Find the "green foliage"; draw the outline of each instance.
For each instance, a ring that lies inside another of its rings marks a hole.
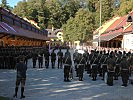
[[[99,27],[100,19],[100,0],[23,0],[22,2],[21,0],[13,10],[14,13],[22,17],[26,17],[29,19],[33,20],[38,23],[38,24],[41,28],[42,29],[47,28],[51,28],[53,25],[54,27],[55,28],[63,28],[64,32],[64,37],[66,41],[70,41],[79,40],[83,42],[92,39],[92,33],[95,29]],[[111,18],[115,15],[121,15],[121,16],[126,14],[133,9],[133,0],[105,0],[101,0],[102,4],[102,16],[101,20],[102,22],[103,23]],[[7,4],[5,3],[3,2],[3,4]],[[4,0],[2,1],[7,1],[5,0]]]
[[[122,16],[127,14],[131,11],[133,10],[133,0],[120,0],[120,4],[119,9],[116,10],[115,15],[119,15]]]
[[[7,4],[7,0],[2,0],[2,2],[1,0],[2,4],[0,4],[0,6],[8,10],[12,10],[13,8],[8,5]]]
[[[72,18],[72,17],[68,20],[66,25],[63,25],[64,37],[65,40],[73,41],[80,40],[82,42],[84,42],[88,40],[88,39],[91,40],[92,38],[92,34],[95,27],[95,20],[93,15],[92,12],[88,11],[87,9],[83,9],[81,8],[76,14],[75,18]]]
[[[102,15],[101,18],[102,16],[101,21],[103,23],[113,17],[113,8],[114,4],[113,6],[114,1],[112,0],[101,0],[101,6],[102,11],[101,12]],[[95,12],[96,16],[96,22],[99,28],[100,18],[100,0],[98,3],[97,1],[96,8],[96,14]]]

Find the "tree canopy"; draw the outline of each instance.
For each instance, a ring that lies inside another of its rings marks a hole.
[[[25,17],[38,23],[38,25],[42,28],[40,29],[51,28],[52,28],[53,25],[56,28],[62,28],[64,32],[64,38],[67,40],[73,41],[74,40],[79,40],[83,42],[92,39],[92,33],[95,29],[99,27],[100,18],[100,0],[24,0],[19,2],[18,3],[15,7],[14,7],[12,11],[16,14],[21,17]],[[101,0],[102,4],[102,19],[101,17],[102,23],[103,23],[108,20],[114,16],[122,16],[133,10],[133,0]],[[7,9],[8,9],[7,3],[6,0],[2,0],[2,2],[1,6]]]

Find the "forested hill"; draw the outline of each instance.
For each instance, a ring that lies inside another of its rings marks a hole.
[[[92,37],[92,33],[99,25],[100,1],[98,0],[25,0],[18,2],[17,6],[14,7],[12,11],[14,13],[18,15],[18,16],[25,17],[38,23],[39,25],[42,29],[46,28],[50,28],[53,26],[56,28],[63,28],[65,34],[66,33],[71,33],[65,35],[66,39],[70,40],[74,39],[75,40],[80,40],[85,41]],[[133,6],[133,0],[101,0],[102,2],[102,23],[103,23],[113,17],[118,15],[121,16],[126,14],[132,10]],[[73,33],[76,33],[77,35],[76,36],[77,38],[74,37],[75,35],[72,37],[68,36]],[[5,1],[7,0],[3,0],[1,1]]]

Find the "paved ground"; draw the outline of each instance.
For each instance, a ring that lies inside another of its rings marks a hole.
[[[30,60],[28,65],[29,67],[27,73],[27,77],[25,93],[26,98],[23,100],[133,100],[133,87],[130,83],[128,86],[129,87],[121,87],[121,83],[122,84],[120,77],[118,81],[114,81],[114,86],[107,86],[98,76],[98,80],[96,81],[92,81],[86,73],[84,73],[84,81],[80,82],[75,76],[74,79],[70,82],[63,82],[63,69],[51,69],[51,67],[48,69],[44,69],[46,68],[41,69],[35,68],[36,69],[31,68],[31,62]],[[12,98],[12,96],[14,93],[15,81],[16,75],[16,71],[14,70],[0,70],[0,96],[3,96]],[[20,97],[20,88],[19,91],[18,98]],[[14,99],[13,97],[13,100],[18,100],[18,99]]]

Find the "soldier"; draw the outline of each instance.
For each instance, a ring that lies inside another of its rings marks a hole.
[[[32,60],[33,64],[33,68],[37,67],[36,66],[37,57],[37,53],[33,52]]]
[[[51,60],[52,68],[55,68],[56,54],[54,51],[54,49],[51,54]]]
[[[46,68],[49,68],[49,58],[50,54],[48,49],[47,48],[44,54],[45,60],[45,64]]]
[[[27,67],[25,63],[24,62],[24,57],[21,56],[20,58],[20,62],[18,63],[17,63],[16,67],[17,71],[16,82],[15,95],[14,93],[13,97],[17,97],[18,88],[21,82],[21,99],[26,97],[24,96],[23,92],[24,94],[24,89],[26,78],[26,73]]]
[[[67,82],[65,81],[69,82],[70,81],[69,78],[70,71],[72,63],[71,57],[72,56],[68,54],[67,56],[66,54],[63,60],[64,66],[64,81]]]
[[[105,74],[106,72],[107,74],[107,61],[108,57],[104,54],[102,58],[101,59],[100,64],[101,62],[102,74],[102,80],[104,80]]]
[[[58,69],[63,67],[62,66],[63,53],[60,48],[58,54],[57,52],[58,58]]]
[[[131,76],[133,68],[133,55],[130,54],[130,56],[128,60],[130,65],[130,76]]]
[[[114,80],[118,80],[118,78],[120,71],[120,64],[121,60],[122,60],[120,56],[115,56],[117,57],[116,60],[116,64],[114,76]]]
[[[122,82],[124,83],[121,85],[126,87],[128,82],[129,76],[129,67],[130,65],[125,56],[123,56],[123,58],[120,64],[121,68],[121,72]]]
[[[77,51],[79,50],[75,50],[74,54],[73,52],[73,57],[74,65],[76,62],[76,60],[78,53]]]
[[[99,63],[98,57],[95,57],[95,58],[91,66],[91,72],[92,80],[95,81],[96,81],[98,69],[98,61]]]
[[[43,54],[41,54],[38,56],[38,60],[39,68],[42,68],[43,64]]]
[[[2,69],[2,56],[0,54],[0,69]]]
[[[113,86],[113,80],[114,74],[115,60],[113,56],[114,55],[110,55],[110,57],[107,62],[107,71],[108,69],[107,76],[108,76],[107,79],[107,85],[112,86]]]
[[[83,81],[83,75],[86,61],[85,60],[84,56],[83,55],[79,53],[78,55],[77,68],[78,73],[79,81]]]

